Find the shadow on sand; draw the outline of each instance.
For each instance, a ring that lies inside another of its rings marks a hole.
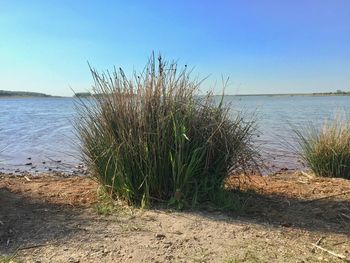
[[[311,200],[293,198],[277,195],[266,195],[253,192],[245,192],[239,194],[242,201],[242,207],[241,211],[226,214],[224,217],[216,216],[209,213],[205,213],[199,212],[200,215],[214,220],[240,220],[252,223],[268,225],[272,227],[296,228],[308,231],[314,231],[332,234],[339,234],[350,235],[350,193],[343,195],[343,199],[326,198]],[[344,199],[344,196],[348,196],[348,199]]]
[[[8,254],[13,253],[17,250],[23,250],[42,246],[51,243],[61,242],[66,239],[81,232],[88,223],[84,218],[80,217],[80,213],[81,209],[77,208],[72,209],[66,206],[51,204],[43,202],[39,200],[33,200],[20,194],[11,192],[6,188],[0,188],[0,254]]]
[[[52,204],[43,202],[41,200],[28,198],[19,193],[10,192],[7,188],[0,188],[0,254],[7,254],[13,253],[17,250],[24,250],[49,244],[53,244],[67,240],[85,231],[94,220],[97,220],[98,216],[94,212],[86,213],[86,209]],[[280,196],[268,196],[255,193],[246,193],[241,195],[244,202],[244,209],[240,212],[236,212],[231,214],[212,212],[194,211],[190,212],[215,221],[225,220],[233,223],[236,221],[243,221],[248,223],[263,224],[272,227],[278,227],[295,228],[310,231],[314,231],[331,234],[341,234],[350,235],[350,199],[324,199],[308,201]]]

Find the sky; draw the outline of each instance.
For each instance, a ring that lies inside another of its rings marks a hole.
[[[177,60],[180,65],[187,64],[194,68],[194,76],[201,78],[209,77],[202,85],[202,92],[212,89],[219,94],[222,88],[222,78],[229,78],[229,85],[224,92],[228,94],[303,93],[335,91],[339,89],[350,91],[350,0],[280,0],[182,1],[91,1],[49,0],[45,1],[21,0],[0,0],[0,89],[7,90],[41,92],[53,95],[70,96],[75,92],[89,91],[93,83],[87,62],[100,71],[111,70],[114,66],[121,67],[130,74],[132,70],[141,71],[152,52],[160,53],[170,60]]]

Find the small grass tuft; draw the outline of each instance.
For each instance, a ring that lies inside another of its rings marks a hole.
[[[299,153],[302,158],[310,169],[314,172],[316,176],[331,177],[338,177],[350,179],[350,122],[349,118],[338,114],[333,120],[325,122],[322,127],[318,128],[315,124],[310,123],[307,127],[301,130],[299,129],[294,129],[300,147]]]
[[[110,195],[107,193],[105,188],[103,187],[99,187],[97,190],[97,199],[98,203],[96,205],[96,210],[98,214],[106,216],[113,214],[117,209],[117,207],[114,203]]]
[[[18,259],[16,259],[16,255],[5,256],[1,256],[0,254],[0,263],[20,263],[24,262]]]

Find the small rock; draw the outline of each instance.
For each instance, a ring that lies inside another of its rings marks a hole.
[[[24,165],[28,166],[32,166],[32,162],[29,162]]]
[[[158,239],[164,239],[166,236],[164,234],[158,233],[154,236]]]

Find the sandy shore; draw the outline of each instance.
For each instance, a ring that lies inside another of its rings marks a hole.
[[[115,206],[104,210],[105,205],[96,200],[97,185],[95,181],[87,177],[74,176],[68,177],[46,174],[38,176],[11,176],[4,174],[0,175],[0,252],[3,262],[26,262],[198,262],[343,262],[350,259],[350,181],[339,179],[320,179],[306,174],[293,173],[264,177],[253,177],[244,183],[240,180],[240,186],[246,193],[242,210],[229,214],[216,211],[194,211],[176,212],[165,210],[141,210]],[[229,183],[238,186],[238,180],[233,178]],[[313,247],[316,242],[320,248]],[[330,252],[321,251],[322,247]]]

